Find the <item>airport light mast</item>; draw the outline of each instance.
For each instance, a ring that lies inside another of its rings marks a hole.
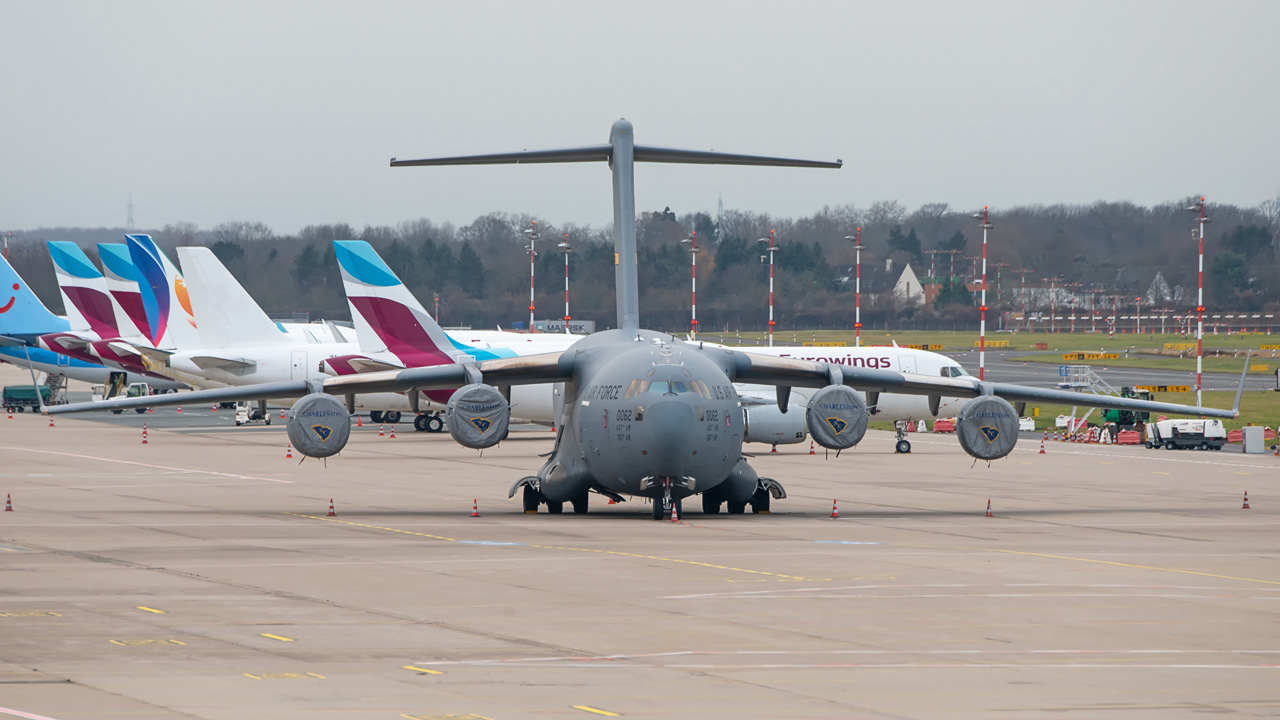
[[[986,304],[987,274],[987,238],[988,232],[993,226],[989,219],[989,206],[984,206],[982,213],[974,213],[972,217],[981,220],[981,225],[983,232],[981,290],[980,319],[980,347],[979,380],[985,380],[985,338],[987,303]]]
[[[570,333],[569,325],[571,318],[569,308],[569,257],[572,251],[569,241],[569,235],[566,231],[564,241],[557,245],[557,249],[564,254],[565,303],[564,326],[564,330],[566,334]]]
[[[1197,323],[1196,339],[1197,343],[1196,366],[1196,381],[1197,405],[1201,405],[1202,379],[1202,347],[1204,303],[1203,298],[1203,278],[1204,238],[1205,224],[1212,222],[1205,214],[1205,198],[1201,196],[1198,203],[1186,208],[1192,212],[1198,212],[1199,217],[1198,230],[1198,239],[1199,243],[1198,262]]]
[[[692,231],[689,237],[681,240],[680,243],[684,245],[689,245],[688,250],[691,254],[691,329],[690,333],[691,339],[696,339],[697,328],[696,309],[696,258],[701,249],[697,247],[696,240],[696,231]]]
[[[771,229],[769,238],[760,238],[759,242],[764,243],[768,242],[769,278],[769,309],[768,332],[768,346],[773,348],[773,336],[775,323],[774,318],[774,254],[778,249],[775,243],[775,232]]]
[[[529,242],[526,248],[529,252],[530,262],[530,306],[529,304],[530,318],[528,332],[533,333],[534,329],[535,297],[534,299],[535,263],[536,253],[535,246],[535,242],[538,236],[536,229],[536,221],[531,221],[531,227],[524,230]]]
[[[852,242],[855,253],[855,346],[860,348],[860,330],[861,326],[860,317],[860,259],[861,251],[865,249],[860,240],[861,228],[858,226],[855,236],[845,236],[844,239]]]
[[[1034,334],[1034,329],[1030,325],[1027,316],[1026,288],[1025,285],[1026,274],[1034,272],[1034,269],[1023,268],[1012,271],[1021,276],[1021,304],[1023,317],[1023,321],[1031,330]]]
[[[1056,303],[1055,299],[1056,293],[1056,283],[1064,279],[1060,277],[1052,277],[1050,278],[1042,278],[1042,281],[1050,282],[1050,303],[1051,307],[1050,318],[1051,323],[1050,328],[1050,333],[1056,333]]]

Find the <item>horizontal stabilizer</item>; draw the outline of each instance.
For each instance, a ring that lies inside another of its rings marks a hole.
[[[256,362],[250,359],[244,358],[237,358],[221,357],[204,355],[190,357],[191,362],[202,370],[218,369],[229,370],[247,369],[257,366]]]
[[[612,145],[587,147],[422,159],[414,160],[391,160],[391,167],[505,164],[612,161]],[[690,150],[637,145],[634,149],[634,161],[643,162],[771,166],[778,167],[826,168],[837,169],[842,167],[842,161],[822,161]]]

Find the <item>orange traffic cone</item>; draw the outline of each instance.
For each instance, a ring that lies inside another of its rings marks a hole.
[[[610,498],[607,504],[617,504],[616,500],[615,500],[612,498]]]
[[[55,427],[53,418],[51,415],[49,418],[49,427]]]
[[[1046,431],[1042,440],[1040,446],[1039,454],[1045,454],[1045,441],[1049,433]]]
[[[13,418],[12,410],[7,408],[7,415],[9,420],[12,420]]]
[[[182,414],[182,407],[180,406],[177,407],[177,412],[178,414]]]
[[[811,445],[809,455],[816,455],[816,452],[814,443],[811,439]]]
[[[395,425],[393,424],[390,435],[389,437],[393,439],[396,438],[395,429]]]
[[[478,510],[478,500],[473,498],[473,507],[471,517],[480,517]]]
[[[148,444],[148,438],[147,427],[145,423],[144,423],[142,431],[142,439],[141,444]]]
[[[832,519],[839,519],[838,504],[837,500],[833,500],[833,506],[832,511],[830,517]]]
[[[1250,509],[1250,505],[1248,497],[1247,491],[1245,491],[1242,509]]]
[[[993,517],[992,506],[991,501],[989,498],[988,500],[986,512],[986,517]]]
[[[291,442],[287,444],[286,459],[291,459],[293,458],[291,448]]]
[[[11,495],[7,493],[6,496],[6,502],[5,506],[4,511],[8,512],[12,512],[13,510],[11,499]]]
[[[671,507],[671,522],[676,523],[680,523],[679,513],[677,504],[673,499]]]
[[[379,431],[379,437],[385,437],[384,426],[380,424]]]
[[[333,499],[331,498],[328,512],[327,516],[332,517],[336,516],[336,513]]]
[[[363,427],[362,419],[362,415],[357,415],[357,427]]]
[[[279,420],[285,420],[286,416],[284,408],[281,408]]]
[[[218,405],[219,404],[215,403],[212,406],[211,411],[213,412],[217,412],[218,410]]]
[[[774,443],[770,452],[773,453],[777,453],[777,447],[776,443]]]
[[[148,411],[146,411],[150,414],[154,414],[154,408],[148,408]]]

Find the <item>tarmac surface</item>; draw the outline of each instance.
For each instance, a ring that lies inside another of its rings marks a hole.
[[[890,433],[872,432],[860,447],[837,458],[796,445],[756,455],[753,465],[789,490],[770,515],[708,516],[690,510],[680,523],[654,522],[641,500],[610,506],[594,495],[589,515],[524,515],[509,485],[535,469],[553,442],[548,430],[516,425],[511,439],[482,454],[400,424],[395,440],[365,423],[342,455],[327,462],[287,460],[283,423],[235,428],[229,412],[187,408],[144,415],[60,417],[0,416],[0,493],[12,493],[14,512],[0,512],[0,718],[584,718],[592,716],[770,718],[1167,718],[1223,714],[1280,717],[1280,457],[1049,443],[1045,456],[1027,437],[1005,461],[974,465],[950,435],[915,435],[910,456],[894,456]]]

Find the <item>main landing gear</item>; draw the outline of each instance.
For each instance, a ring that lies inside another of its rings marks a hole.
[[[564,503],[550,501],[541,493],[537,486],[538,479],[534,477],[526,477],[519,481],[512,489],[510,496],[514,496],[517,489],[521,490],[523,509],[526,514],[537,514],[540,505],[545,505],[549,514],[562,514],[564,510]],[[571,500],[570,504],[574,514],[587,514],[589,509],[589,492],[585,492]]]
[[[414,429],[419,432],[438,433],[442,432],[444,428],[444,422],[440,415],[424,413],[417,415],[414,419]]]
[[[906,428],[909,421],[899,420],[894,422],[896,437],[895,452],[899,454],[907,454],[911,452],[911,444],[906,438]]]
[[[775,479],[761,477],[757,488],[749,500],[743,501],[723,501],[715,491],[702,494],[702,509],[705,514],[719,514],[722,503],[726,505],[728,514],[745,514],[746,509],[749,505],[753,514],[770,514],[771,500],[786,498],[786,491]]]

